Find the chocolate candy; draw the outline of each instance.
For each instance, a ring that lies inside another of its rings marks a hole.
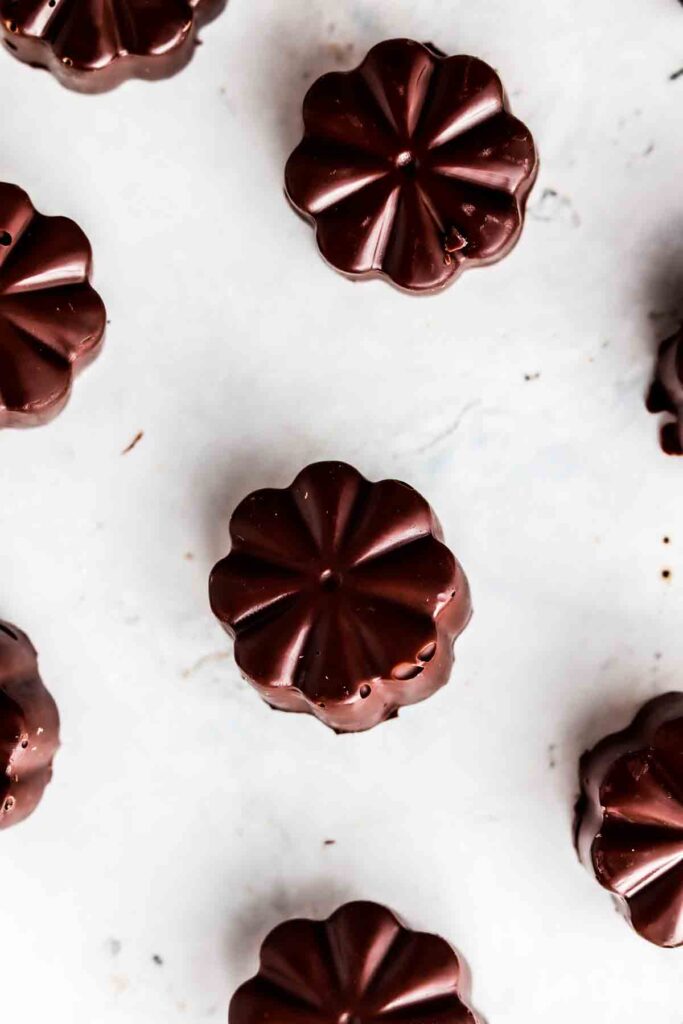
[[[444,545],[437,517],[424,499],[408,485],[390,479],[371,484],[353,468],[340,462],[321,462],[305,468],[288,488],[255,491],[238,506],[230,521],[231,553],[213,569],[209,586],[212,610],[235,641],[235,658],[244,675],[273,708],[312,714],[337,731],[363,731],[396,714],[399,707],[425,699],[447,682],[453,663],[453,643],[471,617],[469,586],[460,565]]]
[[[55,702],[44,686],[38,673],[36,653],[28,637],[14,626],[0,620],[0,828],[6,828],[21,821],[31,813],[39,802],[52,775],[52,759],[59,745],[59,718]]]
[[[334,268],[353,277],[383,276],[407,291],[422,292],[443,288],[468,267],[495,262],[510,252],[521,232],[526,199],[536,177],[538,162],[533,140],[527,128],[510,114],[502,84],[491,66],[471,56],[442,56],[434,47],[399,38],[376,45],[355,71],[326,74],[312,85],[303,103],[304,138],[288,160],[285,175],[286,193],[296,209],[315,224],[319,251]]]
[[[92,261],[90,243],[74,221],[61,217],[47,217],[35,211],[27,194],[15,185],[0,183],[0,426],[32,426],[47,422],[60,411],[68,399],[73,377],[98,354],[105,329],[106,315],[102,301],[89,284]]]
[[[173,75],[189,61],[195,49],[198,29],[222,11],[226,0],[122,0],[114,5],[82,0],[0,0],[0,27],[6,47],[21,61],[50,70],[63,85],[81,91],[94,93],[109,90],[129,78],[158,79]]]
[[[469,993],[468,972],[451,946],[439,936],[408,930],[390,910],[370,902],[352,902],[339,907],[325,922],[298,918],[281,924],[270,933],[262,945],[258,973],[236,991],[229,1006],[228,1024],[351,1024],[361,1024],[373,1020],[399,1020],[407,1024],[480,1024],[478,1017],[468,1005]]]
[[[640,936],[659,946],[670,947],[683,945],[683,693],[670,693],[650,701],[643,707],[629,727],[606,738],[582,758],[580,768],[582,793],[577,809],[577,847],[582,862],[614,897],[619,908]]]
[[[683,327],[677,334],[662,343],[659,352],[655,377],[647,399],[647,408],[654,413],[667,413],[674,417],[673,421],[667,422],[661,427],[660,438],[661,446],[665,453],[673,455],[683,455]]]

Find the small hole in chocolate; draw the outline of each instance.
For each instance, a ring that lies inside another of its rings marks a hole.
[[[56,5],[56,0],[49,0],[48,6],[53,9]]]
[[[11,812],[14,808],[16,802],[14,798],[10,796],[5,799],[3,806],[3,812],[7,813]]]
[[[366,699],[370,696],[371,692],[371,687],[367,684],[363,684],[361,687],[359,692],[362,699]]]
[[[417,656],[419,661],[426,663],[430,662],[433,658],[436,652],[436,642],[431,642],[421,649]]]
[[[6,625],[4,623],[0,623],[0,631],[15,641],[18,641],[19,638],[16,633]]]
[[[12,241],[12,237],[10,233],[4,230],[0,230],[0,245],[7,247],[11,245]]]
[[[8,27],[9,31],[13,33],[17,33],[18,29],[18,27],[16,23],[12,21],[8,23]]]
[[[22,739],[21,744],[22,749],[27,749],[29,744],[29,742],[27,738],[23,738],[25,739]]]
[[[69,67],[73,67],[73,62],[71,58],[65,57],[63,59],[62,57],[62,62],[65,66]]]

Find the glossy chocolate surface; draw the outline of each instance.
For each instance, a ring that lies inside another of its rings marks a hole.
[[[533,139],[527,128],[510,113],[501,80],[489,65],[471,56],[443,57],[434,47],[399,38],[376,45],[355,71],[328,73],[314,83],[303,101],[304,138],[288,160],[285,175],[286,193],[296,209],[315,224],[319,251],[334,268],[353,277],[383,276],[404,290],[419,292],[442,289],[468,267],[496,262],[510,251],[521,233],[526,199],[536,177],[538,162]]]
[[[582,862],[614,897],[620,909],[638,934],[656,945],[670,947],[683,945],[683,693],[670,693],[650,701],[643,707],[629,727],[606,738],[582,758],[580,769],[582,793],[577,809],[577,847]]]
[[[451,946],[439,936],[408,930],[390,910],[371,902],[356,902],[343,905],[324,921],[301,919],[290,920],[276,927],[262,944],[258,973],[238,989],[230,1002],[228,1024],[361,1024],[378,1021],[408,1024],[477,1024],[479,1019],[468,1005],[469,981],[467,969]]]
[[[37,655],[28,637],[14,626],[0,619],[0,828],[6,828],[23,820],[36,808],[52,775],[52,761],[59,744],[59,719],[55,702],[44,686],[38,673]]]
[[[0,0],[0,24],[5,46],[15,57],[29,64],[48,69],[63,85],[84,92],[102,92],[117,86],[127,78],[157,79],[171,76],[188,63],[197,44],[197,29],[221,12],[226,0],[119,0],[115,3],[108,0]]]
[[[106,315],[102,301],[89,283],[92,261],[90,243],[74,221],[61,217],[46,217],[36,211],[26,193],[14,185],[0,183],[0,426],[33,426],[47,422],[60,411],[68,399],[74,375],[97,355],[104,335]]]
[[[647,408],[654,413],[668,413],[674,418],[662,426],[660,434],[661,446],[665,453],[673,455],[683,455],[683,327],[677,334],[663,342],[660,347],[654,381],[647,399]]]
[[[372,484],[344,462],[321,462],[305,468],[288,488],[260,490],[248,496],[236,509],[230,523],[231,551],[212,571],[209,596],[214,613],[235,640],[235,658],[244,675],[274,709],[311,713],[336,731],[361,731],[397,714],[398,708],[425,699],[447,682],[453,663],[453,643],[471,616],[469,588],[461,567],[442,541],[441,527],[428,503],[410,486],[391,479]]]

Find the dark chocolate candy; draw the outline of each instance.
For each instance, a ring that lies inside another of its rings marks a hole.
[[[583,863],[613,896],[619,908],[639,935],[657,945],[667,947],[683,945],[683,693],[670,693],[647,702],[629,727],[606,738],[583,756],[580,767],[581,797],[577,806],[576,835],[578,852]]]
[[[340,462],[321,462],[305,468],[288,488],[260,490],[248,496],[237,508],[230,521],[231,553],[214,567],[210,581],[210,601],[215,614],[235,641],[235,658],[244,675],[274,709],[311,713],[336,731],[361,731],[397,714],[398,708],[425,699],[447,682],[453,663],[453,643],[470,619],[471,609],[468,582],[458,562],[443,543],[440,525],[428,503],[410,486],[390,479],[371,484],[353,468]]]
[[[285,175],[286,193],[296,209],[315,224],[319,251],[334,268],[353,277],[383,276],[401,288],[415,292],[433,291],[451,283],[465,268],[496,262],[510,251],[521,233],[526,199],[536,177],[538,159],[529,129],[511,115],[500,78],[485,62],[469,56],[444,57],[433,47],[402,38],[377,44],[355,71],[327,73],[312,85],[303,103],[304,138],[288,160]]]
[[[52,761],[59,744],[59,718],[55,702],[44,686],[38,673],[37,655],[28,637],[14,626],[0,620],[0,828],[6,828],[21,821],[31,813],[39,802],[52,775]]]
[[[238,989],[230,1002],[228,1024],[366,1024],[391,1020],[411,1024],[477,1024],[479,1018],[469,1006],[469,978],[467,969],[452,947],[440,936],[408,930],[390,910],[371,902],[356,902],[343,905],[324,921],[294,919],[281,924],[270,933],[262,945],[258,973]]]
[[[36,212],[25,192],[12,184],[0,183],[0,426],[32,426],[46,422],[58,413],[67,401],[74,375],[98,354],[105,330],[106,314],[102,301],[90,285],[92,258],[90,243],[74,221],[61,217],[47,217]]]
[[[84,92],[103,92],[132,77],[147,79],[165,78],[179,71],[190,59],[194,51],[198,29],[222,11],[226,0],[71,0],[0,0],[0,26],[7,49],[24,62],[50,70],[63,85]]]
[[[665,453],[673,455],[683,455],[683,327],[676,334],[662,343],[659,351],[655,376],[647,401],[647,408],[654,413],[669,413],[674,419],[663,424],[660,434],[661,446]]]

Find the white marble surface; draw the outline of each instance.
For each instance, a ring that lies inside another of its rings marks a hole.
[[[255,967],[258,942],[285,915],[326,913],[347,897],[384,900],[416,926],[442,932],[462,950],[473,968],[475,1004],[491,1023],[681,1024],[683,952],[659,951],[634,937],[573,855],[571,824],[578,753],[652,694],[683,685],[683,462],[659,454],[656,421],[642,407],[655,345],[683,310],[682,112],[683,10],[677,0],[347,0],[231,0],[189,68],[166,84],[131,84],[98,99],[70,94],[48,77],[0,54],[2,178],[24,185],[41,211],[73,216],[94,242],[96,277],[112,320],[104,353],[78,382],[68,410],[49,427],[0,437],[0,614],[24,626],[40,650],[43,676],[60,704],[64,732],[53,783],[34,817],[0,837],[2,1020],[64,1024],[162,1024],[224,1020],[230,993]],[[206,600],[208,568],[225,551],[228,514],[238,499],[257,485],[284,485],[307,460],[342,457],[373,478],[396,475],[430,498],[472,582],[476,616],[459,643],[455,677],[442,693],[365,736],[337,738],[312,719],[272,714],[240,680]],[[476,53],[500,69],[517,113],[536,134],[543,164],[521,245],[498,267],[472,272],[437,298],[412,299],[380,283],[353,286],[325,267],[282,195],[282,163],[298,138],[300,101],[310,79],[327,68],[352,66],[373,42],[398,34],[432,40],[447,51]],[[145,436],[131,453],[120,453],[140,429]]]

